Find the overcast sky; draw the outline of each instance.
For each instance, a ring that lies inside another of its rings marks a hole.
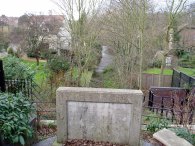
[[[56,5],[51,2],[51,0],[0,0],[0,15],[5,14],[3,15],[10,16],[20,16],[24,14],[25,13],[35,13],[37,14],[41,12],[45,14],[48,14],[48,11],[51,10],[56,10]]]
[[[41,11],[44,14],[48,14],[49,10],[53,10],[53,13],[57,12],[57,6],[50,0],[0,0],[0,15],[13,16],[20,16],[24,14],[25,13],[34,13],[39,14]],[[165,0],[153,0],[155,4],[156,4],[161,7],[165,6],[166,5]],[[188,0],[191,1],[195,1],[193,0]]]

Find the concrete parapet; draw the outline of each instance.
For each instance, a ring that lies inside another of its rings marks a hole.
[[[60,87],[57,91],[56,105],[57,107],[57,139],[58,143],[63,143],[69,139],[85,139],[97,141],[107,141],[115,143],[123,144],[127,145],[138,146],[140,141],[140,137],[141,117],[143,96],[142,92],[138,90],[114,89],[90,88],[66,87]]]

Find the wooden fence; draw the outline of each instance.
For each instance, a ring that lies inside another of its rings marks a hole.
[[[151,86],[154,86],[159,87],[159,75],[151,74],[146,74],[144,73],[142,77],[143,77],[142,80],[142,87],[144,90],[148,90]],[[172,81],[172,76],[170,75],[163,75],[162,80],[162,86],[165,87],[171,87]]]

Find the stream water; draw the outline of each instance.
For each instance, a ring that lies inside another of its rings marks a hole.
[[[109,52],[109,48],[106,46],[102,46],[102,57],[100,63],[96,69],[97,74],[98,73],[102,73],[106,68],[107,67],[112,63],[112,59],[113,57]]]

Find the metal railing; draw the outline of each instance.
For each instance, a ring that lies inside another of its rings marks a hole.
[[[182,123],[187,122],[190,124],[195,123],[195,117],[194,112],[193,112],[195,107],[191,105],[193,98],[190,102],[187,98],[187,94],[185,97],[178,97],[177,95],[171,96],[160,96],[151,91],[149,91],[148,104],[143,107],[145,109],[147,109],[152,112],[157,114],[163,118],[165,118],[171,120],[174,124],[174,122],[178,124],[184,124]],[[147,116],[146,114],[145,116]]]

